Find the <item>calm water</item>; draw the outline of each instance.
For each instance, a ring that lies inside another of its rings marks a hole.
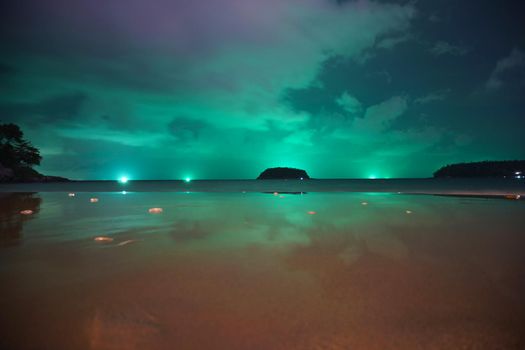
[[[291,180],[195,180],[187,182],[181,180],[153,181],[130,181],[124,185],[116,181],[77,181],[62,183],[38,183],[0,184],[0,192],[63,192],[67,191],[82,192],[119,192],[124,190],[130,192],[271,192],[375,192],[389,192],[447,194],[484,194],[488,195],[509,194],[519,194],[525,197],[525,179],[443,179],[424,178],[420,179],[337,179]]]
[[[0,349],[459,349],[525,349],[525,201],[515,200],[398,194],[344,193],[271,194],[259,193],[98,193],[80,192],[70,198],[66,192],[0,193]],[[150,213],[149,208],[162,208],[162,213]],[[33,214],[23,215],[22,210],[31,210]]]

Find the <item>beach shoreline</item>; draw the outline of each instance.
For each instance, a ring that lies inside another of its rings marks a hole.
[[[429,179],[326,179],[300,180],[193,180],[188,182],[181,180],[140,180],[130,181],[124,184],[117,181],[81,181],[34,183],[0,183],[0,192],[146,192],[202,192],[206,193],[223,192],[241,193],[245,192],[292,193],[325,192],[349,192],[415,194],[469,196],[525,196],[525,182],[517,179]]]

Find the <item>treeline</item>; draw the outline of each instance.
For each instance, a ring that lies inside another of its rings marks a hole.
[[[512,161],[488,161],[464,163],[460,163],[447,165],[434,172],[434,177],[502,177],[515,177],[525,175],[525,160],[514,160]]]
[[[0,124],[0,182],[40,182],[63,181],[68,181],[64,177],[46,176],[33,169],[33,167],[39,165],[42,158],[38,149],[32,145],[29,141],[25,140],[23,132],[18,125],[10,123],[6,124]]]

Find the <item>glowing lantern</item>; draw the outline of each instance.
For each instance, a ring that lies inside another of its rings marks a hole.
[[[20,213],[20,214],[25,215],[29,215],[33,214],[33,211],[28,209],[26,210],[22,210]]]
[[[522,197],[518,194],[514,195],[505,195],[505,198],[508,199],[513,199],[518,200]]]
[[[90,202],[93,203],[95,203],[99,201],[99,199],[97,198],[90,198]]]
[[[113,240],[113,238],[104,236],[98,236],[93,239],[97,242],[112,242]]]
[[[163,212],[163,209],[161,208],[150,208],[148,211],[149,213],[154,214],[158,214]]]

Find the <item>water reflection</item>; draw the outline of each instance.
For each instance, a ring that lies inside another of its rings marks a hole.
[[[182,219],[177,221],[172,225],[171,236],[173,240],[179,243],[188,242],[188,241],[204,239],[209,236],[213,233],[212,229],[204,227],[203,223],[196,221]]]
[[[100,201],[96,206],[88,201],[96,195],[79,193],[74,198],[58,193],[44,194],[39,216],[25,230],[26,241],[38,242],[0,251],[0,284],[6,286],[0,299],[0,338],[13,348],[34,348],[41,344],[57,349],[329,349],[511,348],[525,341],[521,331],[525,325],[525,257],[522,253],[525,237],[522,233],[524,207],[520,201],[419,196],[352,194],[315,194],[282,197],[265,194],[164,194],[160,193],[96,194]],[[149,208],[162,208],[162,214],[151,215]]]
[[[38,214],[42,200],[33,193],[0,193],[0,246],[7,246],[19,244],[22,237],[23,226],[25,222],[34,218],[34,215]]]

